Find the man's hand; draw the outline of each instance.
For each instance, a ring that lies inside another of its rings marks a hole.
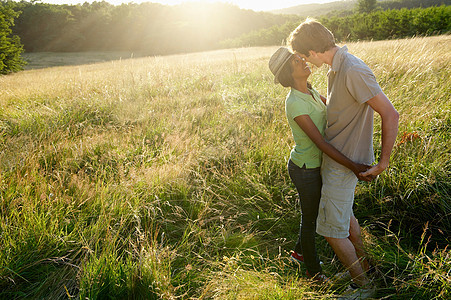
[[[366,181],[368,182],[373,180],[377,176],[372,176],[371,174],[367,175],[362,175],[373,168],[372,167],[368,165],[355,163],[355,168],[353,171],[357,178],[362,181]]]
[[[384,166],[380,164],[382,163],[378,163],[365,171],[360,173],[359,175],[364,177],[368,177],[370,176],[374,178],[375,178],[385,170],[387,166]]]

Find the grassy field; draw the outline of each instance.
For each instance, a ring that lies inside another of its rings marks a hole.
[[[330,299],[343,291],[348,282],[338,281],[319,287],[305,277],[305,267],[292,266],[288,257],[297,237],[300,215],[297,196],[288,176],[286,164],[293,142],[284,112],[284,99],[288,90],[274,84],[267,63],[276,47],[227,50],[162,57],[138,58],[86,65],[47,68],[25,71],[0,78],[0,299]],[[363,59],[374,71],[383,89],[400,113],[400,132],[389,169],[372,183],[359,183],[356,194],[355,213],[361,223],[367,248],[378,269],[374,279],[380,299],[445,299],[451,296],[450,220],[451,204],[451,123],[450,119],[451,71],[451,36],[347,44],[351,51]],[[319,254],[329,277],[339,271],[341,265],[323,238],[317,237]],[[313,86],[325,95],[327,68],[315,69],[311,79]],[[375,135],[376,153],[380,140],[380,122],[377,116]]]
[[[25,69],[29,70],[61,66],[89,64],[104,62],[108,62],[114,60],[121,60],[145,56],[141,53],[125,52],[113,52],[76,52],[54,53],[50,52],[24,53],[23,57],[26,62]]]

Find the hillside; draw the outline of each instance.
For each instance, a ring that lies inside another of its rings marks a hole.
[[[352,10],[357,2],[356,0],[345,0],[343,1],[335,1],[327,3],[322,3],[304,4],[287,8],[277,10],[273,10],[270,12],[277,14],[293,14],[298,15],[304,17],[310,16],[311,17],[315,17],[325,15],[332,12],[343,11],[348,11]]]
[[[331,15],[346,15],[352,13],[358,1],[356,0],[343,0],[341,1],[336,1],[320,4],[305,4],[283,9],[270,11],[276,14],[293,14],[305,17],[315,17]],[[423,8],[427,7],[445,5],[451,5],[451,0],[378,0],[379,9],[385,10],[388,9],[394,9],[423,7]]]

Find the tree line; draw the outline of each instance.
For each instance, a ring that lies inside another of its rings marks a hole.
[[[383,11],[376,11],[368,13],[359,13],[346,17],[321,18],[321,20],[334,34],[338,40],[343,41],[349,40],[353,41],[360,40],[378,40],[402,38],[416,36],[425,36],[449,33],[451,30],[451,6],[408,9],[394,9]]]
[[[151,55],[155,55],[208,50],[218,48],[220,40],[241,36],[243,33],[285,23],[289,19],[294,19],[294,16],[286,16],[241,9],[234,5],[222,3],[189,3],[173,6],[169,6],[150,2],[138,4],[133,3],[114,5],[104,1],[74,5],[56,5],[24,1],[17,3],[6,1],[14,10],[20,13],[12,29],[14,34],[19,36],[27,52],[37,52],[48,51],[52,52],[95,51],[133,51]]]
[[[318,18],[323,16],[328,17],[336,16],[341,17],[351,15],[357,12],[370,12],[374,10],[379,10],[400,9],[405,8],[409,9],[416,8],[425,8],[434,6],[451,5],[451,0],[349,0],[345,1],[337,1],[320,4],[319,3],[305,4],[283,9],[275,10],[275,13],[284,14],[295,14],[302,17],[313,17]]]
[[[401,9],[405,8],[409,9],[418,8],[425,8],[434,6],[449,5],[451,4],[451,0],[388,0],[384,1],[378,1],[377,3],[377,7],[378,7],[382,10],[397,9]]]
[[[0,74],[5,74],[21,70],[25,62],[21,57],[23,51],[23,47],[18,36],[13,36],[11,28],[14,24],[14,19],[19,15],[14,10],[7,6],[1,5],[0,8]]]
[[[451,6],[443,6],[436,7],[405,9],[377,10],[367,13],[356,13],[346,16],[321,17],[317,19],[333,32],[337,41],[341,42],[363,40],[379,40],[431,35],[445,34],[451,32]],[[295,22],[288,22],[282,25],[277,25],[264,29],[247,33],[237,38],[224,40],[221,45],[225,47],[262,46],[278,45],[282,44],[294,28],[299,25],[299,21]]]

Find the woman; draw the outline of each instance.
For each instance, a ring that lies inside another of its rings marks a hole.
[[[323,136],[326,125],[326,99],[319,94],[307,81],[311,71],[305,60],[285,47],[280,47],[272,56],[269,63],[269,67],[275,77],[274,82],[291,88],[285,104],[287,118],[296,144],[290,154],[288,169],[290,177],[298,192],[300,198],[302,217],[299,235],[295,248],[290,257],[295,261],[305,263],[307,270],[307,276],[319,282],[327,281],[327,277],[322,273],[322,269],[317,256],[315,243],[316,225],[322,185],[320,170],[323,152],[336,161],[353,171],[359,179],[366,180],[359,175],[360,172],[366,171],[369,167],[365,165],[354,163],[325,141]]]

